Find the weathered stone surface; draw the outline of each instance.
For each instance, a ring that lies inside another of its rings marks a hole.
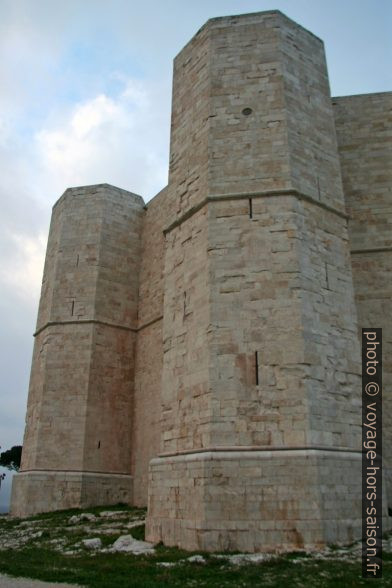
[[[253,551],[307,547],[317,548],[330,541],[348,542],[360,534],[360,402],[359,351],[347,227],[334,124],[323,47],[318,39],[277,12],[209,21],[176,59],[173,99],[172,167],[168,191],[175,191],[182,214],[167,230],[164,282],[161,457],[151,460],[146,538],[192,549],[237,549]],[[196,121],[190,102],[205,108]],[[198,138],[193,146],[192,131]],[[339,513],[332,507],[337,500]]]
[[[82,545],[88,549],[92,550],[96,550],[101,549],[102,545],[102,542],[100,538],[88,538],[90,539],[86,539],[82,540]]]
[[[21,473],[15,481],[11,512],[19,516],[47,510],[132,501],[131,467],[131,428],[138,299],[140,255],[140,236],[144,211],[141,197],[107,185],[68,189],[54,207],[44,273],[30,385]]]
[[[360,495],[355,487],[361,471],[361,456],[356,452],[304,450],[260,451],[247,451],[239,448],[235,451],[223,451],[199,453],[155,459],[151,461],[149,512],[160,512],[160,517],[147,517],[146,537],[155,542],[163,540],[170,545],[187,545],[189,549],[211,551],[240,550],[249,552],[299,549],[304,548],[315,549],[332,542],[349,543],[361,533],[361,522],[356,514],[360,508]]]
[[[86,472],[72,472],[39,470],[41,471],[20,472],[13,483],[12,496],[12,515],[20,517],[29,516],[41,512],[71,508],[88,507],[103,504],[130,503],[132,499],[132,477],[127,475],[103,474],[97,474]]]
[[[81,521],[85,521],[94,522],[96,519],[95,515],[91,513],[83,513],[80,515],[74,515],[70,517],[69,522],[71,524],[76,524],[80,522]]]
[[[343,182],[350,222],[349,226],[352,263],[356,302],[360,327],[382,327],[383,333],[383,461],[386,478],[389,505],[392,506],[392,324],[390,307],[392,296],[392,202],[391,194],[392,176],[392,93],[380,93],[338,98],[332,100],[334,108]]]
[[[383,326],[386,340],[385,383],[390,385],[391,363],[388,303],[392,288],[390,265],[391,183],[391,93],[331,100],[323,44],[318,38],[277,11],[208,20],[174,60],[173,102],[169,184],[145,206],[140,196],[106,185],[69,189],[54,207],[37,326],[21,473],[14,477],[12,512],[18,516],[55,509],[125,502],[148,507],[146,538],[189,549],[260,551],[319,548],[325,544],[351,542],[360,535],[361,411],[358,326]],[[384,410],[385,449],[388,483],[391,489],[392,408],[388,392]],[[134,540],[123,538],[120,548],[131,549]]]
[[[145,554],[153,554],[155,551],[153,544],[144,541],[140,541],[133,538],[132,535],[123,535],[115,541],[109,551],[126,552],[131,553],[136,555]]]

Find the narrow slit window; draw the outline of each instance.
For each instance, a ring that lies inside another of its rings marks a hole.
[[[74,311],[75,301],[72,301],[71,306],[71,316],[75,315],[74,314]]]
[[[328,266],[326,262],[325,264],[325,268],[326,284],[326,288],[329,289],[329,281],[328,270]]]
[[[249,218],[252,219],[253,217],[252,199],[253,198],[249,198],[248,203],[249,201]]]
[[[258,385],[259,385],[259,364],[258,351],[255,351],[255,384]]]

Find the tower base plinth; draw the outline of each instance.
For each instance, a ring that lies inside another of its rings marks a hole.
[[[349,543],[361,537],[361,456],[358,452],[316,449],[210,451],[155,458],[150,463],[149,511],[146,527],[146,540],[191,550],[220,551],[224,550],[253,552],[272,551],[287,551],[295,549],[318,549],[330,543]]]
[[[132,504],[132,476],[119,474],[109,474],[82,472],[70,472],[35,471],[31,472],[22,472],[13,477],[11,508],[11,516],[26,517],[45,512],[74,508],[82,508],[100,505],[112,505],[120,503]]]

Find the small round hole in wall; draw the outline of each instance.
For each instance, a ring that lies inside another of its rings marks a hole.
[[[242,114],[245,116],[249,116],[252,112],[252,109],[248,107],[242,110]]]

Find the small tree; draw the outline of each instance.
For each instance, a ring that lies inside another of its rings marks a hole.
[[[21,460],[22,446],[14,446],[10,449],[5,451],[0,454],[0,466],[4,467],[10,470],[18,471],[20,467]]]

